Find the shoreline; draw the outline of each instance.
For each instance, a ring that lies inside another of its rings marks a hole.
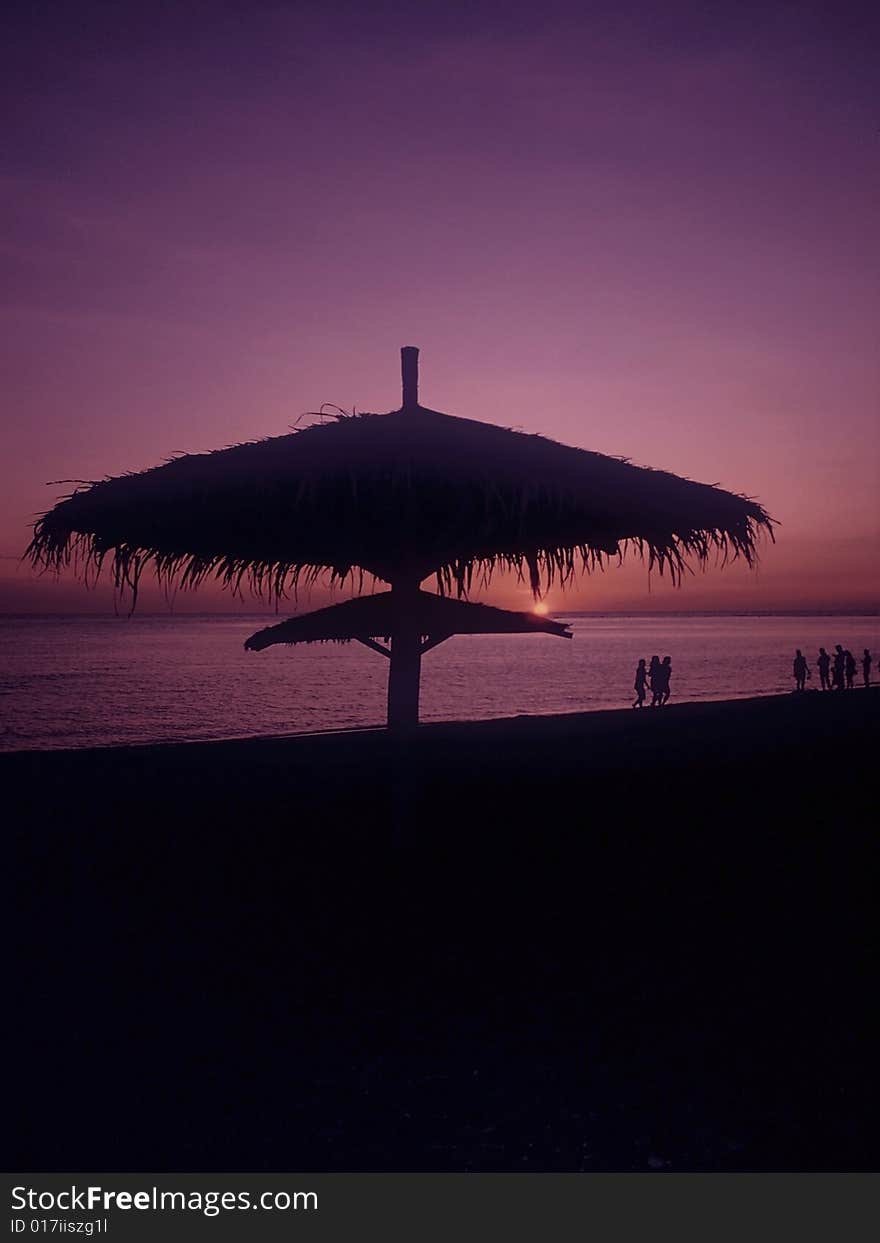
[[[691,710],[709,710],[748,704],[755,705],[823,700],[848,696],[849,692],[823,692],[811,687],[800,695],[793,691],[712,699],[670,701],[662,709],[621,707],[588,709],[568,712],[528,713],[486,718],[421,721],[417,733],[421,738],[433,732],[477,728],[515,728],[523,722],[557,722],[560,728],[565,722],[573,729],[589,728],[589,721],[643,715],[671,714]],[[234,735],[216,738],[154,739],[141,742],[124,742],[82,746],[28,747],[0,750],[0,766],[8,757],[111,752],[124,752],[176,748],[291,743],[308,740],[333,738],[341,741],[365,735],[389,737],[385,725],[378,724],[285,733],[250,735]],[[855,686],[854,691],[876,695],[880,692],[880,683],[869,687]]]

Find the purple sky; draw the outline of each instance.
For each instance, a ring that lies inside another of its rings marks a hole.
[[[880,121],[874,59],[880,26],[866,5],[722,5],[359,3],[180,4],[28,5],[13,15],[3,71],[7,123],[2,176],[3,484],[0,494],[0,610],[107,608],[110,593],[34,580],[16,565],[34,517],[70,488],[45,488],[46,480],[98,477],[151,466],[171,455],[279,433],[323,402],[385,411],[399,404],[399,346],[422,347],[422,400],[437,409],[533,431],[756,496],[782,524],[758,574],[708,571],[673,593],[657,587],[639,564],[580,582],[555,608],[857,608],[880,604],[880,447],[877,350]],[[511,604],[526,597],[514,584],[500,583],[493,598]],[[191,609],[225,604],[211,589],[189,600]]]

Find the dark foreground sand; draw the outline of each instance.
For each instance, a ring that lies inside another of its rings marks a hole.
[[[13,1046],[6,1168],[52,1170],[866,1170],[878,1166],[876,996],[878,692],[856,692],[425,728],[404,752],[381,733],[199,745],[1,755],[16,947],[6,1024]]]

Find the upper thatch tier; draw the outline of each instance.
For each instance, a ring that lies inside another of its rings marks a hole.
[[[571,632],[567,625],[529,613],[508,611],[494,607],[454,600],[419,591],[407,604],[400,617],[395,611],[394,592],[384,592],[361,597],[295,617],[257,632],[245,641],[247,650],[259,651],[275,644],[285,644],[394,638],[402,622],[407,631],[415,628],[422,637],[438,639],[456,634],[490,634],[545,633],[571,638]]]
[[[499,567],[527,573],[533,591],[620,553],[629,542],[648,555],[649,563],[678,577],[688,558],[703,562],[714,549],[753,561],[758,531],[772,532],[769,518],[758,503],[720,489],[546,439],[410,405],[387,415],[364,414],[341,417],[287,435],[206,453],[183,456],[150,470],[96,482],[65,499],[37,522],[28,554],[37,566],[60,567],[73,562],[98,568],[110,552],[117,586],[135,588],[142,569],[151,562],[162,577],[193,587],[208,576],[274,594],[327,568],[335,580],[361,569],[383,581],[422,580],[436,573],[439,591],[466,593],[475,572],[488,576]]]

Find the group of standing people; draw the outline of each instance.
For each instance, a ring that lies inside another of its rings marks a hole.
[[[645,659],[640,659],[635,672],[634,689],[637,695],[631,707],[638,708],[645,706],[649,689],[652,707],[665,705],[670,697],[671,657],[667,655],[662,660],[655,654],[648,663]],[[853,689],[859,663],[850,651],[837,643],[833,657],[821,646],[816,661],[822,691]],[[812,675],[806,658],[798,648],[794,658],[792,672],[798,693],[805,690],[807,681]],[[870,651],[865,648],[860,662],[864,686],[869,688],[873,663]]]
[[[632,706],[637,709],[644,705],[649,687],[652,693],[651,706],[662,706],[667,702],[670,696],[671,657],[667,655],[662,660],[655,654],[647,666],[645,659],[639,660],[635,675],[634,688],[636,692],[636,698]]]
[[[838,644],[833,657],[821,646],[816,661],[822,690],[853,689],[858,666],[856,659],[852,653]],[[797,692],[805,690],[806,680],[812,676],[806,659],[798,648],[794,658],[792,675],[795,679]],[[872,665],[872,657],[867,647],[863,653],[861,661],[864,686],[869,687]]]

